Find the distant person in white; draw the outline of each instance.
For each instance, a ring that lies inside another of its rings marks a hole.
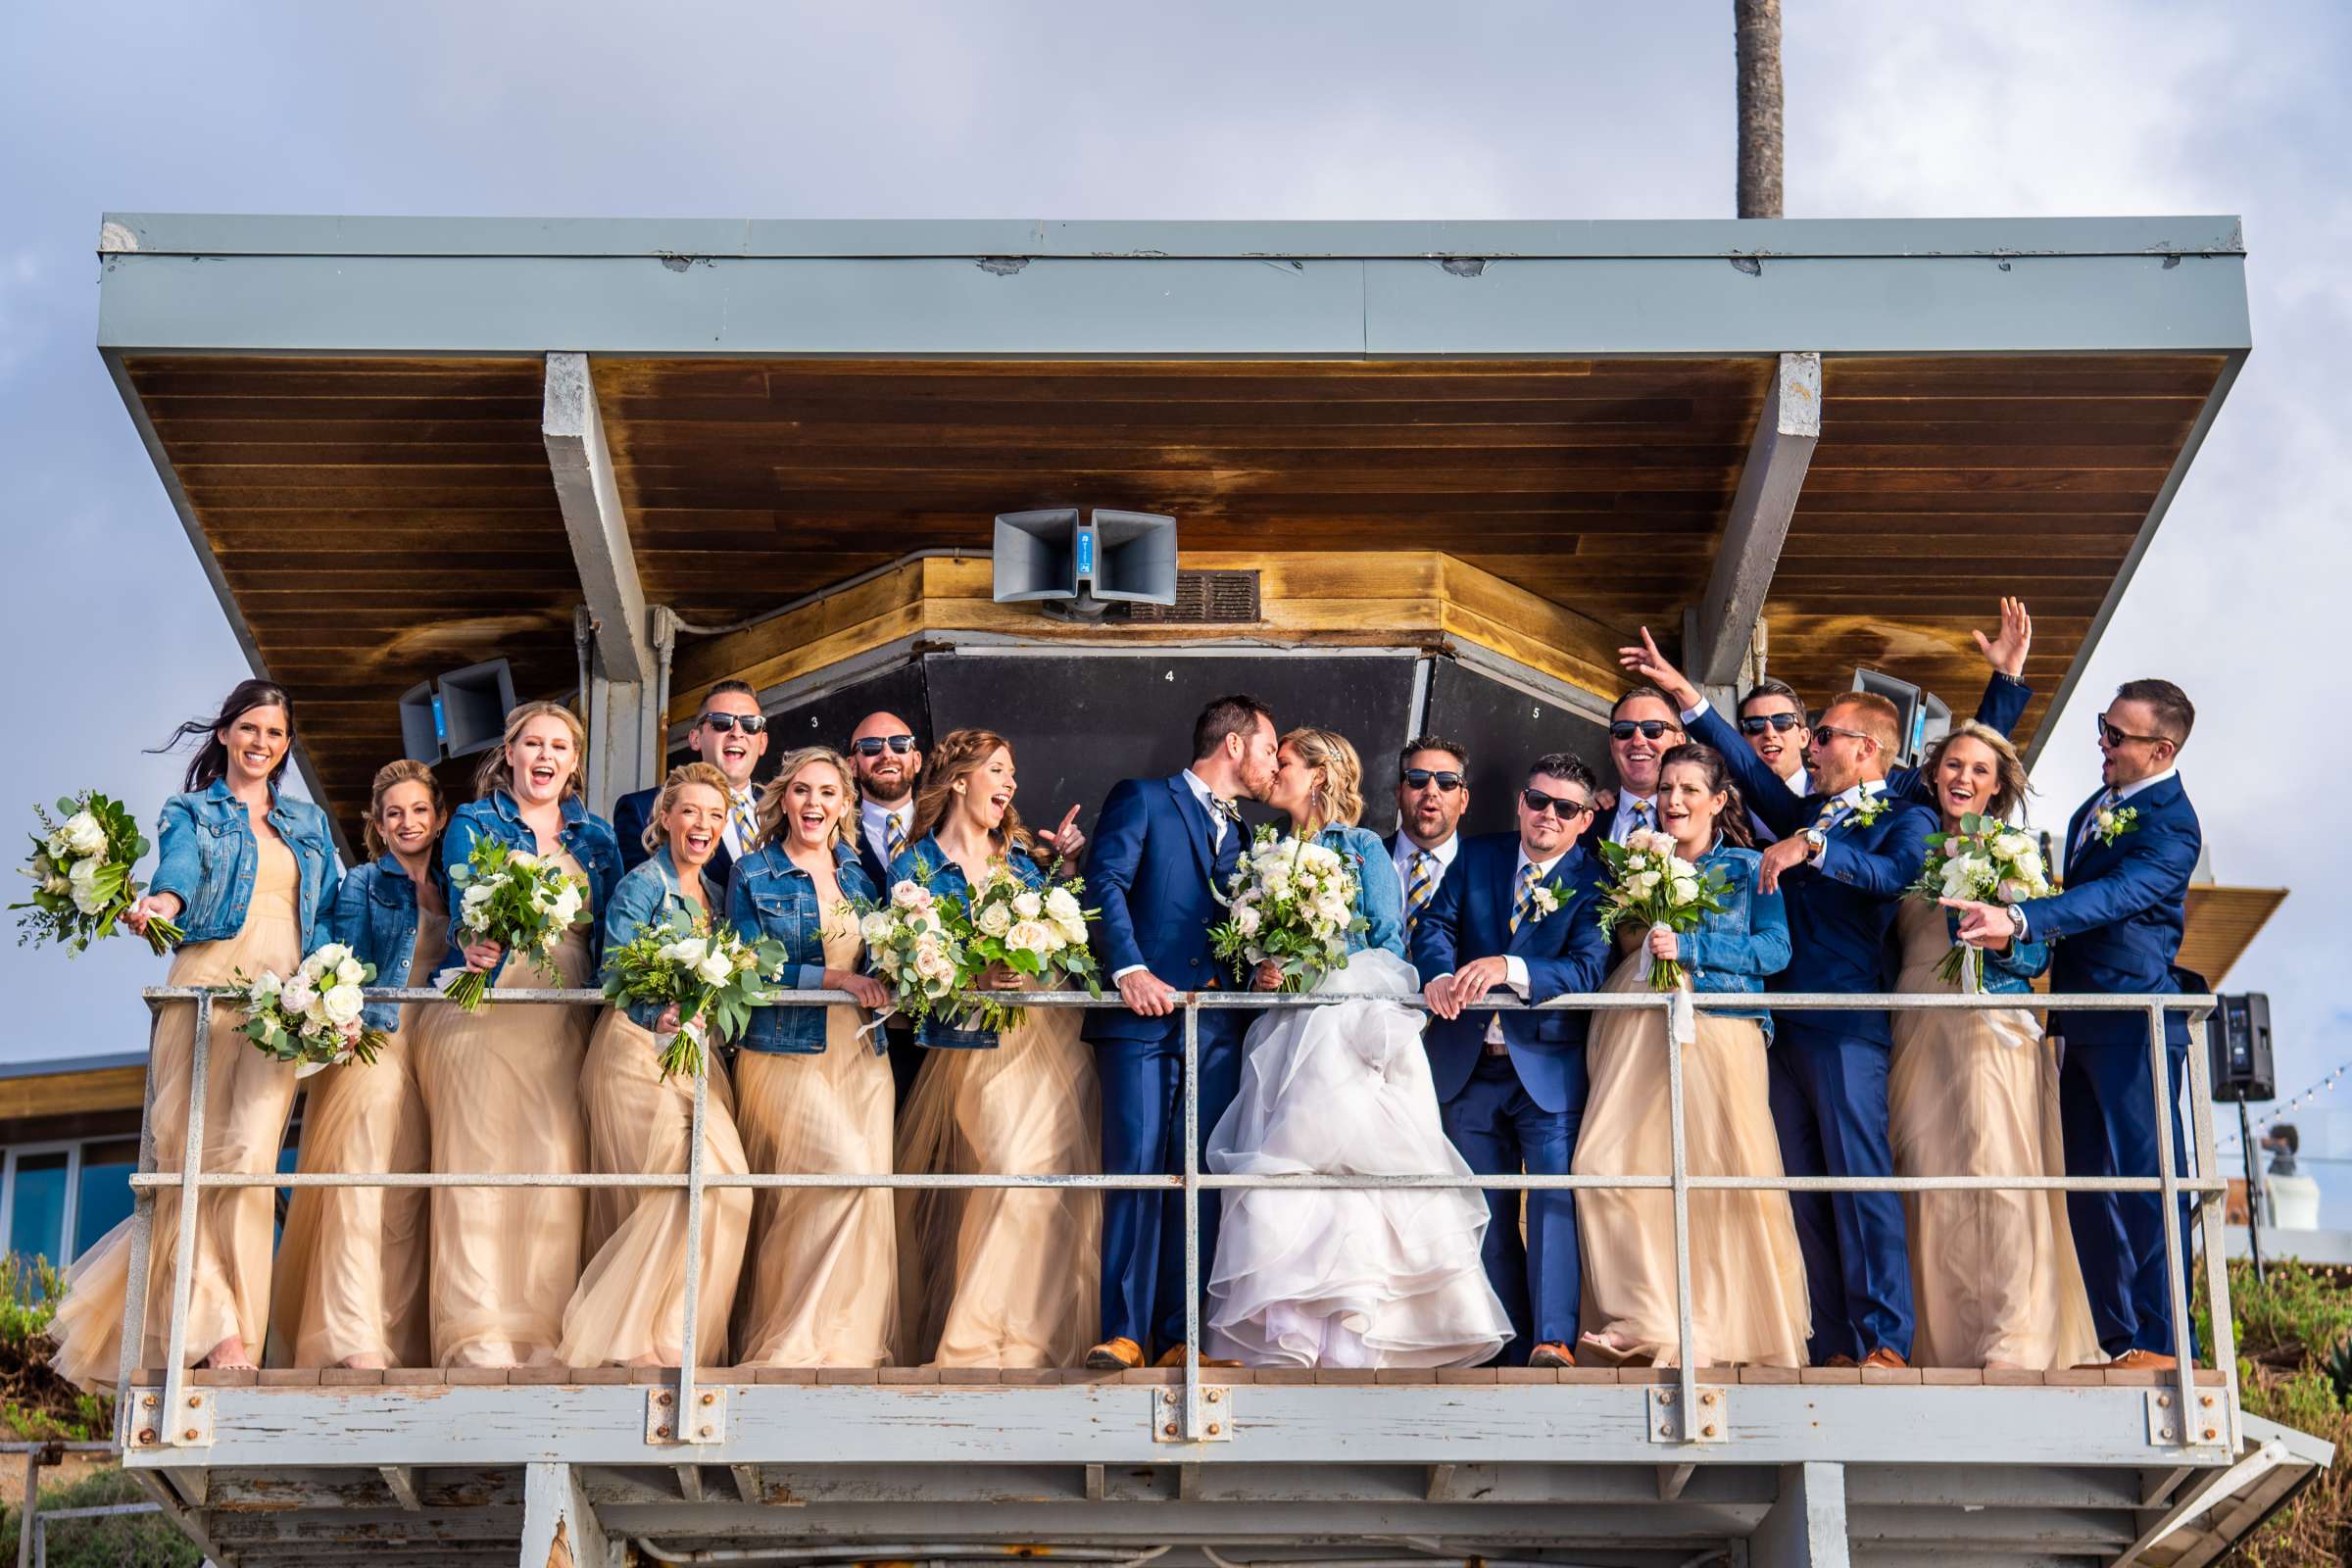
[[[2265,1174],[2268,1227],[2278,1230],[2317,1230],[2320,1225],[2320,1191],[2317,1181],[2299,1171],[2299,1130],[2292,1124],[2278,1123],[2266,1130],[2260,1145],[2271,1157]]]

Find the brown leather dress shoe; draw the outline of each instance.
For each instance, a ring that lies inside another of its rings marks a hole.
[[[1184,1361],[1184,1347],[1180,1344],[1171,1347],[1161,1354],[1154,1365],[1160,1368],[1177,1368],[1182,1366]],[[1203,1355],[1200,1359],[1200,1366],[1216,1368],[1236,1368],[1244,1364],[1238,1360],[1214,1358]]]
[[[1567,1346],[1554,1342],[1545,1342],[1536,1345],[1530,1354],[1530,1366],[1537,1368],[1571,1368],[1577,1365],[1573,1352]]]
[[[1140,1368],[1144,1360],[1141,1347],[1133,1340],[1123,1337],[1113,1337],[1092,1348],[1085,1356],[1084,1364],[1087,1369],[1099,1371],[1116,1371]]]
[[[1883,1347],[1870,1351],[1859,1364],[1864,1368],[1908,1369],[1908,1361],[1902,1354]]]
[[[1858,1367],[1860,1363],[1853,1357],[1840,1353],[1832,1355],[1820,1364],[1824,1369],[1850,1369]]]
[[[2080,1363],[2075,1370],[2108,1369],[2135,1370],[2178,1371],[2179,1361],[2173,1356],[2134,1348],[2110,1361]]]

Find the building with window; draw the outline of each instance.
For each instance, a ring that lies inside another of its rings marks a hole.
[[[136,1167],[146,1054],[142,1052],[0,1064],[0,1229],[10,1252],[23,1257],[41,1256],[61,1266],[131,1213],[132,1200],[128,1179]]]

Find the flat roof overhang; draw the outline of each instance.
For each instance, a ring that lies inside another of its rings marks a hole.
[[[2250,346],[2236,219],[1319,224],[539,220],[115,215],[104,225],[99,343],[250,657],[296,692],[314,781],[346,817],[398,741],[397,694],[454,665],[503,653],[529,693],[564,693],[576,680],[570,611],[588,597],[551,476],[543,365],[550,351],[587,354],[629,556],[646,600],[710,624],[755,614],[927,547],[987,547],[992,514],[1022,506],[1088,503],[1174,513],[1188,552],[1443,550],[1613,631],[1679,621],[1707,595],[1782,354],[1822,354],[1820,434],[1769,573],[1762,622],[1771,668],[1818,700],[1867,662],[1918,679],[1965,710],[1982,676],[1968,633],[2011,590],[2036,610],[2034,727],[2081,670]]]

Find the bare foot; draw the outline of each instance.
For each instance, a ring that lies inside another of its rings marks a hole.
[[[358,1370],[383,1370],[387,1364],[385,1357],[379,1354],[366,1352],[344,1357],[340,1363],[343,1368]]]
[[[240,1336],[232,1334],[214,1347],[205,1359],[205,1365],[217,1370],[234,1371],[253,1370],[255,1366]]]

